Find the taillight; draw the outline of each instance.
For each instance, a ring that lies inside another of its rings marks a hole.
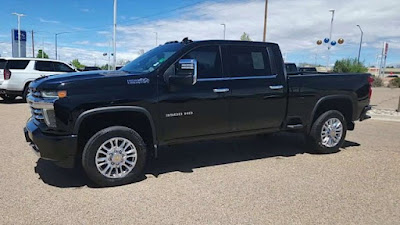
[[[374,81],[374,78],[371,76],[368,77],[369,87],[369,100],[371,98],[372,94],[372,85]]]
[[[4,69],[3,74],[4,76],[4,80],[9,80],[11,77],[11,71],[7,69]]]

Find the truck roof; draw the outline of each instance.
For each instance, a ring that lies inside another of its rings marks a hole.
[[[185,38],[181,43],[188,44],[199,44],[203,43],[212,44],[220,44],[243,45],[278,45],[277,43],[267,42],[250,41],[232,40],[204,40],[192,41],[188,39]],[[180,43],[177,41],[171,41],[166,43],[164,44],[176,43]]]

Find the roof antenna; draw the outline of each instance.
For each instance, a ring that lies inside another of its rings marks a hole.
[[[181,42],[185,44],[190,43],[194,41],[188,39],[188,37],[186,37],[182,40],[183,41]]]

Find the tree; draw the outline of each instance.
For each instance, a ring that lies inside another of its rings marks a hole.
[[[41,49],[40,50],[39,48],[38,53],[36,57],[37,58],[49,58],[47,54]]]
[[[82,69],[86,66],[82,64],[81,64],[78,59],[75,59],[70,62],[76,69]]]
[[[368,71],[368,68],[364,66],[365,65],[361,62],[357,62],[359,61],[355,58],[353,59],[349,58],[347,59],[337,60],[335,63],[333,70],[333,72],[340,73],[364,73]]]
[[[250,34],[248,34],[245,32],[241,35],[240,40],[245,41],[251,41],[251,39],[249,35]]]
[[[100,68],[103,70],[108,70],[108,64],[104,64],[106,65],[102,65]]]

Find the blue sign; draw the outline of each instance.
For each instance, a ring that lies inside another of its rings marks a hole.
[[[26,31],[21,30],[20,33],[21,31],[21,41],[26,41]],[[14,31],[13,39],[16,41],[18,41],[18,30],[14,29],[13,31]]]

